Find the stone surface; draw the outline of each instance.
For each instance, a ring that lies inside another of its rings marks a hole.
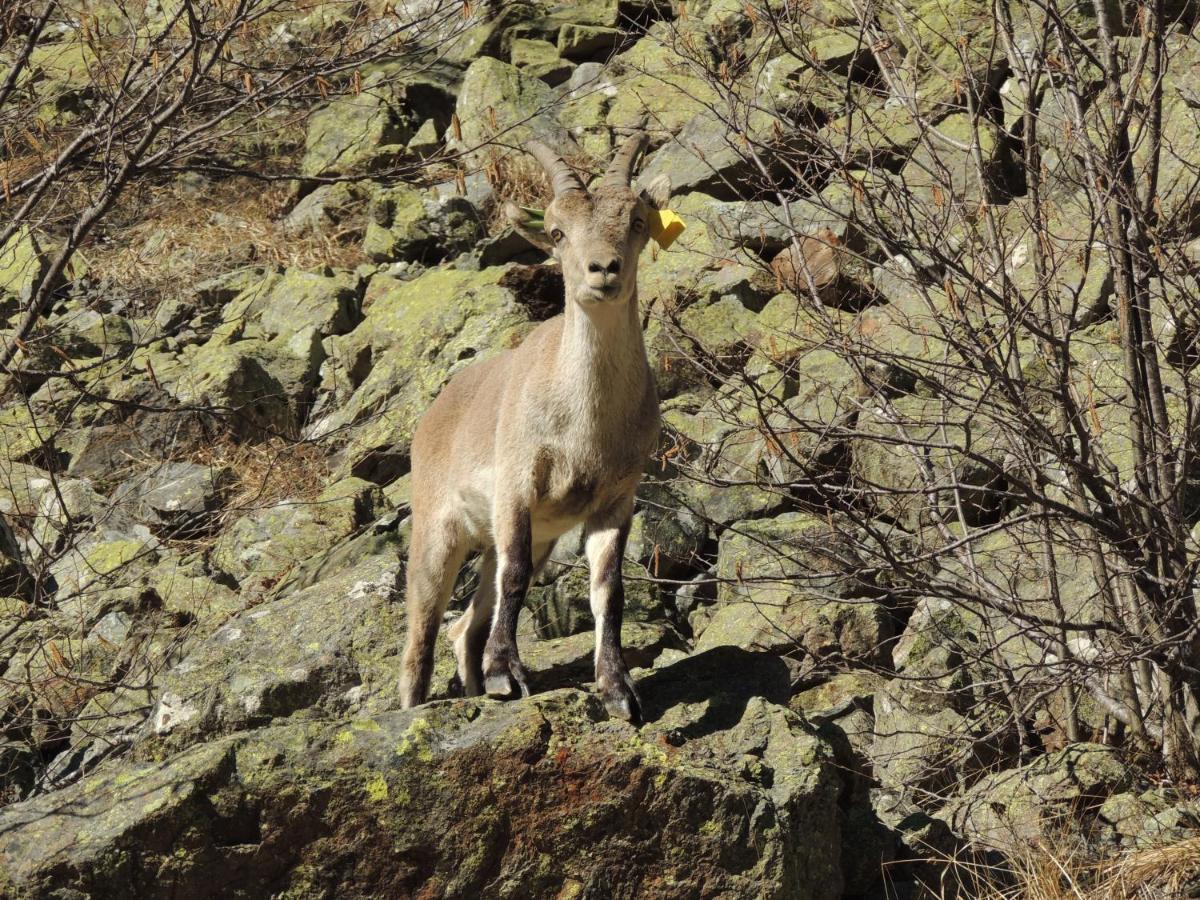
[[[480,213],[467,198],[452,196],[437,199],[402,183],[376,192],[371,201],[371,218],[364,237],[364,251],[372,260],[435,263],[469,249],[483,236],[483,225]]]
[[[549,85],[538,78],[509,64],[487,56],[472,62],[464,75],[456,106],[456,114],[461,125],[461,140],[456,139],[456,145],[472,154],[471,159],[485,159],[488,154],[482,146],[495,138],[509,145],[519,145],[535,137],[564,152],[572,148],[572,139],[552,115],[553,93]]]
[[[281,500],[259,509],[249,511],[231,523],[221,534],[212,550],[211,558],[214,566],[240,583],[244,589],[271,583],[330,548],[373,519],[382,502],[377,485],[352,477],[335,483],[310,500],[297,498]]]
[[[956,830],[985,845],[999,849],[1011,849],[1062,831],[1095,816],[1108,796],[1127,790],[1132,774],[1115,748],[1094,744],[1073,744],[1060,751],[1043,756],[1022,768],[989,776],[962,797],[951,802],[941,814]]]
[[[86,779],[80,785],[0,812],[0,855],[7,889],[43,894],[59,886],[93,893],[132,890],[154,897],[167,882],[177,896],[214,890],[322,894],[336,887],[344,895],[368,894],[384,883],[405,894],[539,893],[569,884],[582,895],[625,891],[829,899],[841,893],[837,823],[838,778],[828,746],[791,713],[763,698],[752,679],[715,692],[721,702],[698,704],[701,668],[687,660],[654,675],[655,721],[642,731],[605,719],[599,699],[567,689],[508,704],[487,701],[453,702],[336,723],[302,722],[264,728]],[[387,835],[388,852],[378,853],[379,836]]]
[[[824,660],[835,657],[869,661],[879,659],[893,628],[888,612],[869,595],[873,586],[859,580],[856,571],[862,566],[848,541],[819,519],[796,513],[787,513],[776,518],[735,523],[722,536],[717,560],[718,608],[697,639],[698,650],[723,645],[747,646],[784,653],[806,652]]]
[[[137,519],[169,536],[190,536],[211,529],[214,524],[209,515],[218,507],[222,490],[232,473],[226,468],[181,462],[166,464],[141,478],[136,477],[123,482],[114,495],[113,502],[128,510]]]
[[[512,345],[522,336],[526,315],[516,303],[512,290],[499,284],[508,268],[492,268],[479,271],[433,270],[408,283],[377,274],[368,286],[363,322],[348,335],[328,340],[330,362],[323,368],[321,391],[329,408],[321,406],[309,430],[315,437],[351,427],[344,455],[353,473],[382,480],[400,474],[417,418],[451,374],[471,360]]]
[[[394,700],[403,620],[400,605],[395,602],[401,568],[394,546],[359,562],[354,568],[277,599],[264,602],[229,619],[165,675],[151,715],[148,739],[164,746],[181,747],[218,735],[253,727],[300,712],[340,715],[360,708],[368,694],[383,692]]]

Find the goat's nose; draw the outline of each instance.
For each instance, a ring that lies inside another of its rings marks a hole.
[[[619,274],[621,266],[621,261],[617,256],[612,256],[607,259],[594,259],[588,263],[588,272],[596,274],[609,274],[614,275]]]

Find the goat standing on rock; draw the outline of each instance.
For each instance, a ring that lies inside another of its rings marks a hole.
[[[637,722],[641,714],[638,697],[622,655],[620,640],[624,599],[621,566],[637,485],[659,434],[659,402],[643,344],[637,293],[637,261],[671,189],[664,176],[636,194],[631,186],[632,171],[646,138],[638,133],[625,141],[599,183],[590,192],[562,159],[537,141],[527,147],[551,177],[555,196],[544,214],[544,231],[533,230],[531,216],[510,203],[505,210],[519,232],[560,260],[565,286],[565,312],[539,325],[519,347],[470,366],[450,380],[419,424],[412,445],[412,534],[407,577],[408,634],[400,692],[405,708],[425,701],[432,672],[434,643],[456,576],[469,550],[483,549],[479,586],[466,613],[449,629],[460,679],[467,695],[528,696],[528,675],[519,657],[516,639],[517,616],[529,586],[558,537],[582,521],[590,576],[590,603],[596,631],[595,678],[609,714]]]

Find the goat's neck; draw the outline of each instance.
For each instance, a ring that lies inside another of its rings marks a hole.
[[[636,284],[628,298],[622,301],[584,305],[574,300],[568,287],[561,343],[559,348],[556,373],[558,382],[575,400],[573,404],[581,417],[580,425],[622,424],[632,409],[640,408],[649,375],[640,321]]]

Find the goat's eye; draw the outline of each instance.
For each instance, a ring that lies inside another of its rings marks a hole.
[[[565,236],[561,229],[556,228],[551,230],[551,235],[552,241],[556,244],[561,243]]]
[[[636,219],[633,223],[633,229],[635,233],[640,233],[644,232],[646,228],[646,224],[645,220],[641,219]]]

